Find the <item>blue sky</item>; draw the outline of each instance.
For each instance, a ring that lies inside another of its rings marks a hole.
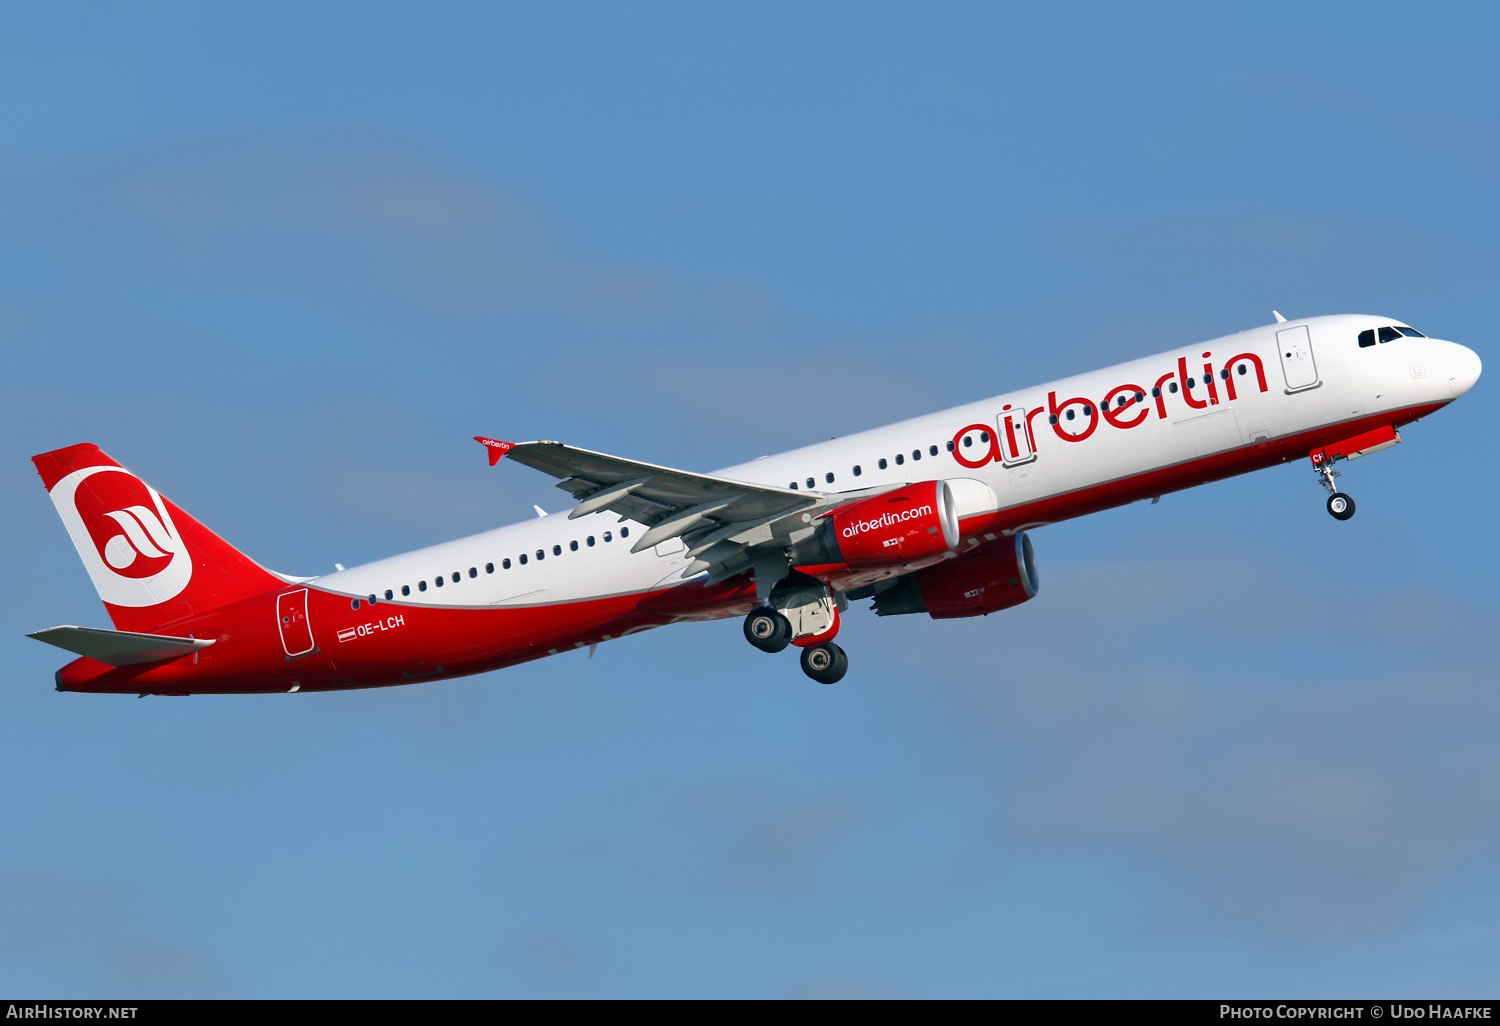
[[[549,479],[508,464],[491,472],[470,435],[546,438],[702,470],[1268,322],[1271,314],[1384,313],[1489,355],[1500,248],[1500,76],[1491,53],[1497,18],[1483,5],[774,5],[259,5],[8,5],[0,15],[0,480],[8,515],[0,569],[0,989],[24,994],[326,996],[1462,996],[1494,994],[1500,962],[1500,705],[1495,668],[1494,451],[1485,438],[1488,383],[1344,475],[1359,515],[1335,523],[1308,468],[1287,466],[1034,533],[1044,586],[1034,603],[978,621],[845,617],[850,676],[828,689],[744,644],[736,622],[679,626],[470,680],[349,694],[141,700],[53,693],[57,655],[24,632],[107,620],[27,459],[32,453],[92,440],[265,565],[316,574],[562,507]]]

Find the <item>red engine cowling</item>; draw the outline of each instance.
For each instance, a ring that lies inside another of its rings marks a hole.
[[[959,541],[958,517],[950,490],[944,481],[924,481],[865,499],[837,511],[830,516],[834,540],[844,560],[852,569],[896,565],[951,551]]]
[[[1004,538],[974,551],[903,577],[893,586],[875,596],[875,611],[881,616],[926,612],[934,618],[955,618],[982,615],[1017,605],[1034,597],[1040,586],[1031,542],[1025,533],[1018,533],[1012,538]]]

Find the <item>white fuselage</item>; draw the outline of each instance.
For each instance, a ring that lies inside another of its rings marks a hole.
[[[1388,412],[1446,403],[1464,393],[1479,376],[1479,359],[1465,346],[1413,336],[1361,348],[1358,333],[1400,323],[1380,317],[1345,315],[1278,323],[725,468],[714,476],[776,486],[857,495],[905,482],[974,477],[992,488],[1001,510],[1160,470],[1233,449]],[[336,594],[421,606],[479,608],[547,605],[652,591],[681,584],[691,562],[680,539],[632,555],[631,542],[644,528],[606,512],[573,519],[553,514],[319,577],[308,583]],[[1024,423],[1015,452],[1002,436],[1009,415],[1013,428]],[[1266,387],[1262,389],[1249,354],[1259,359]],[[1288,349],[1299,338],[1306,339],[1307,352]],[[1183,368],[1195,381],[1191,391],[1183,387]],[[1229,399],[1225,370],[1231,375],[1235,396]],[[1212,385],[1204,383],[1205,363],[1211,367]],[[1098,407],[1109,396],[1110,416]]]

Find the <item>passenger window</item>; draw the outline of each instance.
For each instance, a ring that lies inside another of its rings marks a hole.
[[[468,572],[470,578],[477,578],[477,568],[471,567]]]
[[[904,456],[900,454],[896,454],[895,461],[897,465],[904,465]]]
[[[440,576],[434,579],[435,585],[440,588],[444,586],[445,582],[443,577]]]
[[[612,541],[612,535],[610,531],[605,531],[602,536],[605,543],[608,543]]]
[[[401,594],[404,596],[410,596],[410,585],[403,585],[401,588]]]
[[[930,445],[929,448],[929,455],[933,456],[937,456],[939,451],[937,445]]]
[[[359,599],[354,599],[351,603],[351,608],[355,610],[359,609],[361,604]]]
[[[1358,345],[1362,348],[1375,346],[1376,342],[1374,329],[1367,329],[1360,332],[1358,336]]]
[[[1059,417],[1055,414],[1050,414],[1049,417],[1049,422],[1055,426],[1059,421]]]
[[[919,461],[922,457],[920,449],[912,450],[912,457],[913,461]]]
[[[459,583],[462,576],[461,572],[452,572],[452,581],[455,583]]]
[[[853,475],[857,477],[862,475],[862,468],[858,465],[854,465],[852,469]]]
[[[827,472],[825,475],[825,481],[830,484],[834,482],[836,476],[831,472]]]
[[[493,574],[495,570],[494,563],[486,563],[486,574]]]
[[[1205,385],[1211,384],[1212,380],[1212,373],[1204,373],[1203,380]]]
[[[620,536],[623,538],[627,538],[629,535],[629,527],[621,527],[620,532]]]
[[[419,581],[418,590],[424,593],[427,589],[427,583],[425,579],[421,581]]]
[[[806,480],[806,487],[810,489],[815,488],[815,479],[812,477],[808,477]]]
[[[1075,419],[1075,414],[1074,409],[1070,408],[1065,411],[1065,415],[1068,420],[1072,420]]]
[[[371,606],[378,604],[377,597],[376,595],[372,594],[368,596],[368,601]]]
[[[798,483],[794,481],[789,484],[789,488],[792,490],[798,490]]]
[[[878,462],[878,468],[882,470],[888,469],[888,462],[885,458],[881,458]]]
[[[1134,397],[1136,402],[1143,402],[1145,397],[1144,392],[1137,391]],[[1227,378],[1227,372],[1226,375]]]
[[[1238,364],[1236,369],[1238,374],[1242,376],[1247,373],[1247,365],[1242,363]]]
[[[1173,382],[1169,382],[1168,387],[1170,393],[1174,394],[1178,392],[1178,385],[1174,380]]]
[[[556,543],[553,547],[553,555],[560,555],[562,550],[561,545]]]
[[[541,549],[536,550],[535,557],[538,561],[544,560],[545,556],[545,550]]]
[[[504,558],[501,565],[503,570],[507,570],[511,568],[511,560],[508,558]]]
[[[394,597],[394,593],[392,589],[387,589],[384,594],[387,601],[391,601]]]
[[[1161,394],[1161,390],[1159,386],[1154,386],[1151,393],[1153,398],[1160,398]]]
[[[578,551],[579,547],[577,540],[571,540],[569,546],[571,551]]]
[[[1411,337],[1424,338],[1428,337],[1418,331],[1412,328],[1404,326],[1397,326],[1397,328],[1403,335]]]
[[[587,546],[592,547],[595,545],[595,540],[594,536],[588,536],[586,539]]]
[[[951,452],[955,451],[955,445],[953,441],[949,440],[946,444],[947,451]]]
[[[1397,339],[1401,337],[1401,333],[1392,327],[1386,326],[1380,328],[1378,334],[1379,342],[1384,343]]]
[[[519,564],[524,565],[528,563],[528,555],[524,553],[519,556]]]

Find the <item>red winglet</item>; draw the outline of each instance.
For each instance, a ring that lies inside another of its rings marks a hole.
[[[474,439],[486,447],[489,459],[489,465],[493,467],[510,449],[514,448],[516,444],[481,436],[474,436]]]

